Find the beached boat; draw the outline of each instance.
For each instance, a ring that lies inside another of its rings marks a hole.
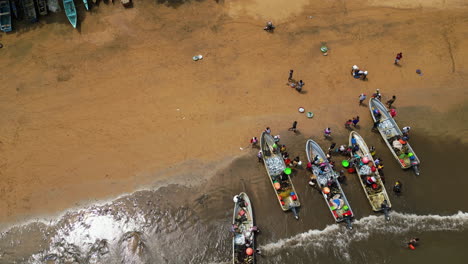
[[[233,264],[251,264],[255,263],[255,236],[254,217],[251,205],[250,200],[246,193],[242,192],[234,198],[235,202],[232,223],[232,228],[234,233],[233,242]]]
[[[37,16],[34,3],[34,0],[22,0],[22,3],[25,19],[31,22],[37,22]]]
[[[337,179],[338,177],[336,173],[328,161],[326,155],[319,145],[314,141],[309,139],[306,143],[306,152],[308,160],[312,165],[312,169],[313,173],[316,177],[317,183],[328,207],[336,222],[346,222],[349,229],[352,229],[351,221],[354,214],[341,186]]]
[[[4,32],[10,32],[12,31],[11,18],[11,13],[10,4],[9,0],[0,0],[0,30]]]
[[[273,138],[270,134],[263,132],[260,138],[260,143],[264,164],[278,201],[283,211],[291,210],[297,220],[299,218],[297,212],[296,208],[300,206],[300,202],[297,193],[289,176],[284,171],[286,166],[282,156]]]
[[[46,0],[37,0],[39,14],[42,15],[47,15],[47,4]]]
[[[123,6],[127,8],[132,6],[132,4],[131,0],[120,0]]]
[[[391,207],[391,203],[380,176],[374,165],[374,160],[363,138],[356,132],[352,131],[349,137],[349,145],[352,147],[350,164],[354,164],[360,182],[373,211],[377,212],[382,211],[389,221],[388,211]],[[356,144],[359,149],[354,149]],[[370,180],[371,184],[368,184]]]
[[[68,19],[74,28],[76,28],[77,22],[77,15],[75,7],[73,0],[63,0],[64,9]]]
[[[89,10],[88,0],[83,0],[84,5],[87,11],[88,10]]]
[[[402,169],[414,168],[413,169],[416,175],[419,175],[419,167],[420,161],[413,150],[408,142],[402,140],[403,136],[402,132],[399,128],[395,120],[393,119],[388,110],[378,99],[371,98],[369,102],[369,107],[372,117],[375,122],[379,121],[377,128],[382,137],[393,155],[400,165]],[[380,118],[375,112],[377,109],[380,114]]]
[[[18,15],[18,10],[16,0],[12,0],[10,1],[11,5],[11,9],[12,13],[14,16],[14,17],[18,19],[19,18]]]

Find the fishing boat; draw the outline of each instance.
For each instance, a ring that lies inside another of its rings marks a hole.
[[[64,9],[68,19],[74,28],[76,28],[77,22],[77,15],[75,7],[73,0],[63,0]]]
[[[0,0],[0,30],[4,32],[11,32],[12,30],[11,19],[11,15],[10,4],[9,0]]]
[[[276,195],[278,201],[283,211],[291,210],[293,213],[295,218],[299,220],[299,217],[296,209],[301,205],[296,191],[289,175],[291,169],[287,168],[279,149],[271,135],[265,132],[263,132],[260,138],[260,143],[264,164],[269,178]]]
[[[372,97],[369,102],[369,107],[372,117],[375,122],[379,121],[377,128],[383,139],[393,155],[400,165],[402,169],[406,169],[413,168],[416,175],[419,175],[419,167],[420,161],[413,150],[408,142],[403,140],[403,133],[399,128],[396,122],[390,114],[387,108],[378,100]]]
[[[328,207],[336,222],[346,222],[349,229],[352,229],[351,220],[354,215],[350,205],[338,180],[338,176],[328,161],[327,156],[318,144],[310,138],[306,143],[306,152],[308,160],[312,165],[312,171],[316,178],[317,183]]]
[[[42,15],[47,15],[47,4],[46,0],[37,0],[39,14]]]
[[[235,203],[232,222],[232,231],[234,232],[233,243],[233,264],[251,264],[255,263],[255,232],[256,228],[254,225],[254,217],[251,205],[250,200],[246,193],[243,192],[233,198]]]
[[[377,170],[374,165],[374,160],[363,138],[356,132],[352,131],[349,137],[349,144],[352,149],[351,154],[350,165],[354,164],[360,182],[373,211],[378,212],[382,211],[385,215],[386,219],[389,220],[388,212],[391,208],[391,203],[381,178]]]
[[[83,0],[84,5],[87,11],[88,10],[89,10],[88,0],[87,2],[87,0]]]
[[[132,4],[131,0],[120,0],[122,5],[127,8],[132,6]]]
[[[16,2],[16,0],[12,0],[10,1],[11,3],[11,10],[14,16],[14,17],[18,19],[19,18],[18,15],[18,10]]]
[[[31,22],[37,22],[37,16],[34,3],[34,0],[22,0],[22,4],[25,18]]]

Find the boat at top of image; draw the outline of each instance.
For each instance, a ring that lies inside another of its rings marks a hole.
[[[83,0],[84,5],[87,11],[88,10],[89,10],[88,0]]]
[[[12,13],[14,16],[14,17],[18,19],[19,18],[18,14],[18,10],[16,0],[12,0],[10,1],[11,5],[11,9]]]
[[[4,32],[11,32],[12,30],[11,19],[11,15],[10,4],[9,0],[0,0],[0,30]]]
[[[403,133],[399,128],[396,122],[390,114],[387,108],[378,100],[372,97],[369,102],[369,107],[372,117],[375,122],[379,121],[377,128],[383,139],[393,155],[400,165],[402,169],[414,168],[413,169],[416,175],[419,175],[419,167],[420,161],[413,150],[410,145],[407,141],[403,140]]]
[[[47,1],[45,0],[37,0],[38,10],[40,15],[47,15]]]
[[[25,18],[31,22],[37,22],[37,16],[34,3],[34,0],[22,0],[22,4]]]
[[[349,136],[349,144],[352,148],[351,155],[350,164],[354,164],[358,176],[367,198],[374,212],[383,211],[387,220],[389,220],[388,211],[391,207],[391,204],[383,182],[377,170],[374,165],[374,160],[363,138],[356,132],[352,131]]]
[[[73,0],[63,0],[64,9],[68,19],[74,28],[76,28],[77,22],[77,15],[75,7]]]
[[[131,0],[120,0],[122,5],[127,8],[132,6],[132,4]]]
[[[251,264],[255,263],[255,236],[256,228],[254,224],[254,217],[252,208],[250,200],[246,193],[242,192],[234,197],[234,209],[232,223],[232,231],[234,232],[233,243],[233,264]]]
[[[295,219],[299,218],[296,208],[300,206],[299,198],[291,180],[289,174],[291,170],[292,169],[286,170],[286,165],[280,152],[279,148],[276,144],[274,138],[270,134],[263,132],[260,138],[260,145],[264,164],[273,188],[277,197],[277,199],[283,211],[291,210],[293,212]],[[289,171],[288,174],[284,171]]]
[[[306,143],[306,152],[308,160],[312,165],[312,171],[316,178],[317,183],[319,186],[326,203],[336,222],[346,222],[349,229],[352,229],[351,220],[354,215],[350,205],[340,184],[336,173],[328,161],[327,156],[318,144],[310,138]]]

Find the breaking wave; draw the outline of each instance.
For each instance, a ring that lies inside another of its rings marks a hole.
[[[392,212],[390,221],[386,221],[383,217],[374,215],[365,217],[354,222],[352,230],[348,230],[344,225],[335,224],[327,226],[324,230],[310,230],[291,237],[267,244],[260,248],[269,255],[285,250],[302,247],[306,247],[315,251],[331,250],[336,254],[350,261],[350,254],[348,250],[351,243],[361,241],[367,239],[372,235],[387,234],[398,234],[411,232],[444,231],[462,231],[468,229],[468,213],[462,212],[452,215],[447,216],[433,215],[424,215],[408,214]]]

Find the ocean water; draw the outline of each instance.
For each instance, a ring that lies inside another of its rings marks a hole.
[[[171,184],[139,191],[102,204],[68,212],[54,219],[33,221],[4,231],[0,234],[0,263],[183,263],[231,263],[231,236],[229,230],[233,207],[232,196],[242,191],[246,192],[252,201],[256,223],[262,229],[256,240],[263,254],[256,259],[258,263],[436,263],[448,260],[452,263],[466,263],[464,252],[468,245],[468,198],[462,188],[468,181],[463,175],[464,163],[455,163],[451,166],[441,166],[440,159],[442,153],[451,153],[455,156],[464,154],[459,142],[430,140],[413,134],[412,145],[422,161],[421,176],[416,176],[410,171],[402,171],[378,135],[362,129],[361,133],[368,144],[377,146],[377,155],[384,159],[386,184],[393,206],[390,221],[385,221],[382,215],[373,213],[358,182],[356,175],[348,175],[343,188],[356,215],[352,230],[347,230],[343,224],[335,224],[321,196],[307,184],[309,174],[301,167],[295,171],[292,178],[302,203],[299,220],[280,210],[263,165],[256,160],[256,150],[246,149],[246,153],[225,167],[213,172],[213,176],[206,178],[195,170],[189,178],[199,180],[199,184]],[[291,157],[298,155],[305,161],[305,138],[300,134],[282,133],[282,143],[286,144]],[[403,193],[397,197],[390,189],[396,179],[403,181]],[[406,243],[410,237],[419,237],[421,244],[414,251],[407,248]],[[338,145],[347,141],[347,135],[343,134],[333,139]],[[325,150],[331,141],[315,138]],[[334,161],[339,161],[345,157],[334,156]],[[457,179],[456,183],[446,179]],[[454,192],[446,193],[449,188]]]

